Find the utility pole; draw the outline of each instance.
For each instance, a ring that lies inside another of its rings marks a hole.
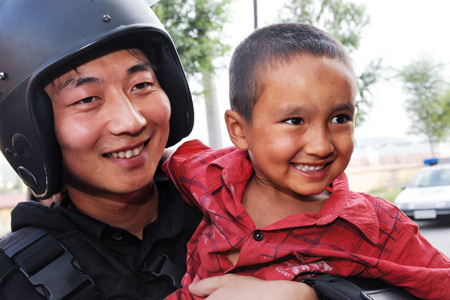
[[[257,29],[258,27],[258,19],[257,4],[257,0],[253,0],[254,14],[254,29]]]

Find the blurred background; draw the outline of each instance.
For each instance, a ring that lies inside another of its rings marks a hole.
[[[279,22],[306,22],[328,31],[340,40],[347,48],[353,61],[358,79],[357,115],[355,136],[356,146],[352,160],[347,170],[352,190],[371,193],[392,201],[422,167],[424,158],[450,156],[448,139],[450,126],[450,106],[449,63],[450,44],[448,37],[450,2],[443,0],[321,0],[160,0],[153,8],[172,36],[184,65],[194,97],[195,109],[195,123],[193,132],[186,140],[197,138],[214,148],[231,145],[224,125],[223,114],[228,107],[228,64],[234,47],[256,28]],[[9,213],[18,201],[26,201],[26,189],[2,156],[0,162],[0,233],[8,232],[9,228]]]

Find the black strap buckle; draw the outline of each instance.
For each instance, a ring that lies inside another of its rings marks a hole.
[[[156,277],[161,278],[159,277],[164,277],[168,279],[172,282],[173,286],[177,288],[181,288],[181,280],[185,272],[181,268],[177,266],[169,259],[167,255],[161,254],[155,258],[152,262],[145,270],[145,271],[149,272]]]
[[[85,300],[98,299],[96,287],[90,276],[86,274],[82,274],[80,266],[73,256],[71,252],[67,249],[52,236],[40,229],[30,228],[25,228],[6,236],[3,246],[4,253],[8,256],[19,266],[21,271],[28,279],[38,293],[50,300],[60,300],[69,298],[75,300]]]
[[[94,284],[90,277],[86,274],[82,274],[80,269],[76,261],[70,252],[65,251],[64,254],[58,257],[33,275],[29,276],[24,269],[21,268],[22,272],[27,276],[29,280],[40,294],[50,300],[63,299],[68,296],[72,299],[78,299],[82,300],[91,299],[97,299],[97,297],[86,298],[84,289],[92,290],[89,294],[96,295]],[[84,295],[81,298],[80,293]]]

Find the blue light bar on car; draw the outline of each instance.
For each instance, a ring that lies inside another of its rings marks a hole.
[[[430,158],[428,159],[424,159],[424,164],[429,166],[436,165],[438,162],[438,158]]]

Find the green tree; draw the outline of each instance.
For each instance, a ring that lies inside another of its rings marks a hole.
[[[172,37],[179,53],[183,65],[191,83],[191,87],[199,87],[192,90],[194,96],[203,96],[205,101],[207,117],[209,144],[213,147],[220,147],[222,142],[219,120],[222,120],[222,116],[218,112],[218,108],[215,81],[215,68],[214,59],[223,56],[231,47],[221,42],[222,37],[223,27],[227,22],[229,18],[228,6],[231,0],[161,0],[152,6],[153,9],[161,20]]]
[[[410,133],[415,134],[425,134],[429,142],[431,153],[434,157],[435,151],[435,145],[447,138],[450,132],[450,89],[443,76],[444,65],[440,63],[436,63],[431,59],[423,56],[403,67],[398,73],[399,78],[402,80],[404,89],[409,96],[406,105],[406,109],[411,121]]]
[[[346,48],[350,55],[359,48],[360,42],[364,27],[369,24],[370,19],[366,12],[366,7],[362,4],[357,4],[342,0],[290,0],[290,2],[286,3],[280,12],[280,20],[284,22],[300,22],[310,24],[323,29],[331,34],[339,40]],[[378,58],[373,60],[366,66],[364,71],[357,76],[358,92],[356,103],[357,113],[355,118],[355,122],[357,126],[361,125],[364,121],[366,115],[372,106],[371,91],[371,87],[381,79],[382,73],[382,59]]]

